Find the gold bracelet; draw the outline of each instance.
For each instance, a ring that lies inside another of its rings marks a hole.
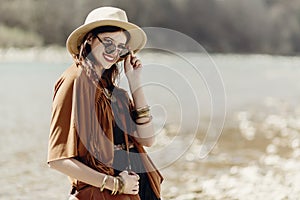
[[[148,123],[152,121],[152,116],[150,116],[152,115],[148,116],[148,120],[144,122],[136,122],[136,121],[134,122],[138,125],[143,125]]]
[[[111,195],[115,195],[117,192],[116,187],[117,189],[117,180],[114,176],[113,183],[114,181],[114,185],[113,189],[111,193]]]
[[[148,106],[140,107],[142,108],[138,108],[134,109],[137,110],[135,111],[139,113],[140,112],[149,111],[150,110],[150,106],[146,105]]]
[[[123,194],[124,192],[125,186],[123,177],[119,176],[117,176],[117,178],[119,181],[119,185],[118,192],[119,194]]]
[[[142,108],[137,108],[133,110],[132,111],[138,114],[145,112],[150,111],[150,106],[146,105],[148,106],[140,107]]]
[[[150,106],[144,106],[146,107],[138,108],[137,109],[130,111],[132,112],[132,116],[134,120],[145,117],[149,117],[150,115]]]
[[[108,175],[105,175],[105,177],[103,179],[100,189],[101,193],[103,191],[108,177]]]
[[[116,178],[117,182],[117,185],[115,195],[118,193],[120,185],[120,182],[118,178]]]
[[[116,181],[116,186],[114,195],[116,195],[119,189],[119,180],[116,178],[115,177]]]
[[[137,115],[136,119],[138,119],[146,117],[150,117],[151,116],[149,111],[147,112],[145,112]]]

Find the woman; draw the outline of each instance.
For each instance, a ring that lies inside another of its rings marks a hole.
[[[52,109],[52,113],[49,142],[48,159],[49,166],[69,176],[72,184],[70,199],[139,199],[146,200],[160,199],[160,185],[162,181],[162,177],[149,158],[142,146],[152,146],[154,139],[154,133],[151,119],[150,108],[147,104],[140,81],[141,70],[142,66],[141,62],[134,54],[145,46],[146,36],[143,30],[137,26],[127,21],[126,13],[120,9],[112,7],[100,7],[89,13],[84,24],[72,32],[67,41],[67,47],[74,59],[74,64],[64,72],[55,85]],[[130,99],[126,91],[116,86],[115,81],[119,74],[116,62],[123,62],[133,100]]]

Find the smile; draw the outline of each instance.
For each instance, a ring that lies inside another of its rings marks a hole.
[[[115,58],[112,56],[108,55],[104,53],[103,52],[103,56],[106,61],[110,62],[114,62]]]

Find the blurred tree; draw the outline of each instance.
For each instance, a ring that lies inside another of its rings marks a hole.
[[[218,33],[217,37],[221,40],[220,44],[220,48],[225,49],[229,48],[231,51],[238,48],[241,53],[252,52],[264,52],[269,50],[268,43],[268,36],[270,33],[270,27],[269,18],[267,14],[267,10],[263,1],[259,0],[254,0],[250,1],[246,0],[228,0],[225,2],[221,2],[219,5],[219,14],[218,19],[220,20],[219,29],[220,30],[215,32]]]
[[[290,0],[188,0],[101,0],[22,0],[0,0],[0,24],[6,31],[2,32],[0,39],[0,44],[4,44],[4,40],[8,40],[11,31],[18,37],[19,42],[14,44],[26,43],[26,37],[22,37],[22,34],[29,33],[38,37],[39,44],[49,45],[54,44],[65,45],[66,37],[77,27],[83,23],[88,12],[96,7],[103,6],[117,6],[127,11],[128,17],[132,22],[144,27],[149,27],[153,26],[173,29],[181,32],[195,39],[201,44],[210,52],[264,53],[289,54],[300,53],[300,1]]]
[[[270,42],[273,47],[273,52],[275,53],[288,54],[292,54],[296,52],[300,52],[300,35],[299,37],[300,29],[300,1],[286,0],[284,4],[282,0],[277,0],[270,9],[270,15],[272,24],[272,28],[271,32],[273,33],[271,36],[271,40]]]
[[[43,38],[33,32],[22,30],[24,29],[17,28],[13,28],[1,25],[0,26],[0,46],[6,48],[12,47],[12,46],[16,47],[15,46],[23,48],[30,47],[42,46],[43,44]]]

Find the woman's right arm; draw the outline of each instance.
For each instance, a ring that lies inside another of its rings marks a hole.
[[[105,174],[97,172],[97,171],[89,167],[77,160],[73,158],[64,158],[66,159],[61,159],[49,162],[49,167],[59,171],[69,176],[86,183],[92,185],[96,187],[101,187]],[[128,173],[123,173],[123,171],[120,175],[124,180],[124,186],[125,184],[124,193],[127,194],[137,194],[139,189],[138,188],[138,181],[137,176],[133,175],[129,175]],[[109,190],[113,190],[114,180],[113,182],[114,177],[109,175],[105,185],[105,188]]]

